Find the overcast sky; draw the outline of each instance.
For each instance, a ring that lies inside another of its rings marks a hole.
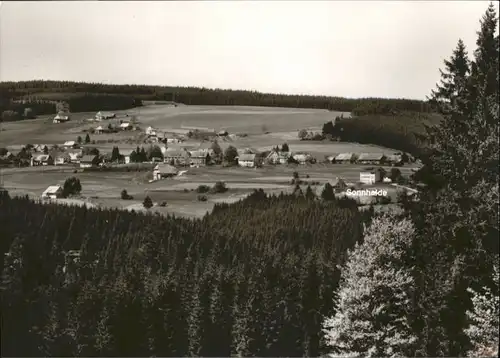
[[[0,81],[43,79],[83,81],[123,84],[143,84],[197,86],[255,90],[267,92],[318,94],[348,97],[400,97],[424,99],[439,79],[439,68],[455,47],[458,38],[462,38],[472,54],[480,20],[488,5],[487,1],[345,1],[292,1],[284,1],[116,2],[86,2],[82,1],[52,2],[0,2]]]

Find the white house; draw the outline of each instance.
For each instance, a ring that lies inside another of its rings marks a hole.
[[[36,166],[41,165],[45,166],[54,164],[54,160],[52,156],[47,154],[41,154],[31,158],[31,166]]]
[[[308,154],[296,154],[292,156],[294,160],[295,160],[300,164],[306,164],[307,162],[311,162],[314,160],[312,156]]]
[[[69,155],[69,161],[72,163],[79,163],[81,156],[82,158],[82,153],[81,151],[79,152],[70,152],[66,153]]]
[[[145,130],[146,135],[151,136],[156,136],[157,132],[158,131],[154,128],[150,126],[146,129],[146,132]]]
[[[241,154],[237,157],[238,161],[238,165],[242,167],[255,167],[257,164],[257,158],[256,154]]]
[[[290,156],[290,152],[287,152],[272,150],[266,158],[266,161],[271,164],[284,164],[288,163],[288,160]]]
[[[54,123],[58,123],[65,122],[69,121],[70,118],[69,115],[63,113],[59,113],[54,117],[53,122]]]
[[[127,122],[124,122],[119,125],[121,126],[119,126],[121,130],[128,130],[132,129],[132,125],[131,124]]]
[[[102,126],[99,126],[94,129],[94,133],[98,134],[102,134],[105,130]]]
[[[55,155],[54,156],[54,165],[63,165],[70,162],[70,156],[67,154],[69,153],[59,153]]]
[[[170,177],[177,175],[178,171],[175,167],[165,163],[160,163],[154,167],[153,176],[155,180],[159,180],[163,178]]]
[[[116,114],[108,112],[103,112],[99,111],[96,115],[95,117],[100,120],[104,119],[108,119],[115,118],[116,116]]]
[[[120,154],[123,156],[125,164],[129,164],[131,162],[130,157],[133,151],[135,150],[131,149],[127,149],[125,150],[120,150]]]
[[[360,175],[360,182],[364,184],[372,184],[377,183],[382,181],[382,174],[380,170],[373,170],[375,171],[365,172],[361,172]]]
[[[67,141],[62,145],[65,147],[74,147],[76,144],[76,142],[74,141]]]
[[[52,185],[54,186],[50,186],[41,194],[42,199],[54,199],[62,197],[63,191],[63,189],[61,185]]]

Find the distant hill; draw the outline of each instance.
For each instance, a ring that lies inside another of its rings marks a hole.
[[[52,100],[64,100],[70,98],[78,98],[78,94],[121,95],[133,98],[137,101],[171,101],[188,105],[227,105],[308,108],[326,109],[345,112],[350,112],[359,107],[363,108],[376,102],[381,106],[388,106],[401,110],[431,112],[431,107],[427,102],[419,100],[378,98],[350,98],[323,96],[299,95],[290,95],[274,93],[262,93],[254,91],[203,88],[141,85],[114,85],[79,82],[33,80],[35,81],[7,82],[0,82],[0,97],[11,100],[33,97],[45,98]]]

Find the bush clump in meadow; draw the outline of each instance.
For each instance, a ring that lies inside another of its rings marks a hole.
[[[132,200],[133,198],[132,196],[128,194],[127,189],[126,191],[125,189],[121,191],[121,199],[124,200]]]
[[[197,189],[196,188],[197,193],[208,193],[210,191],[210,187],[206,185],[199,185]]]
[[[223,193],[227,191],[228,189],[223,181],[218,181],[214,186],[211,191],[214,193]]]

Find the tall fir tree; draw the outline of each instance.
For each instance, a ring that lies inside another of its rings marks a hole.
[[[418,234],[415,238],[408,262],[415,266],[414,278],[418,288],[414,301],[417,314],[415,329],[419,334],[419,347],[416,354],[430,356],[448,355],[455,356],[464,355],[471,347],[471,343],[464,331],[467,325],[466,312],[473,307],[468,287],[488,285],[493,263],[498,255],[498,139],[499,122],[498,99],[498,44],[494,43],[497,19],[494,8],[491,4],[481,22],[481,27],[466,89],[456,103],[466,105],[444,108],[445,120],[437,127],[429,131],[432,148],[431,154],[424,159],[430,174],[424,181],[428,186],[419,193],[420,201],[413,205],[412,213]]]
[[[438,105],[438,109],[446,114],[453,110],[457,110],[463,113],[466,112],[464,99],[466,98],[465,93],[467,89],[467,82],[470,71],[470,63],[465,45],[460,38],[450,59],[444,61],[445,69],[440,71],[441,75],[441,80],[436,89],[432,91],[431,101]]]

